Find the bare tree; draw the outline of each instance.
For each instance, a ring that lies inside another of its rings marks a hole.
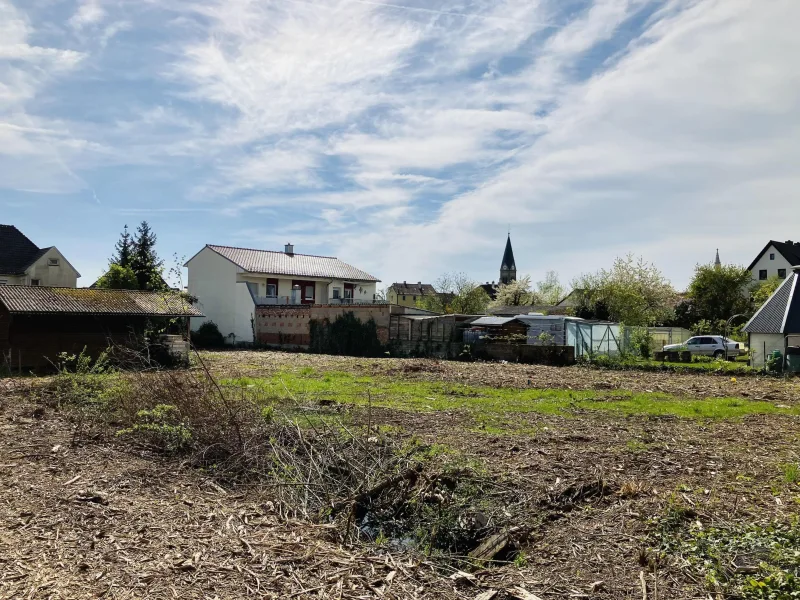
[[[444,274],[435,281],[434,286],[438,293],[421,296],[417,303],[420,308],[443,314],[480,314],[484,313],[490,301],[490,297],[480,285],[472,280],[464,273],[455,272]]]

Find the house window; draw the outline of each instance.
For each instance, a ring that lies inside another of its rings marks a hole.
[[[278,293],[278,279],[273,278],[269,278],[266,282],[266,293],[267,297],[277,297]]]
[[[341,297],[341,288],[335,287],[337,288],[333,288],[332,292],[333,296],[332,295],[333,299],[340,299]]]
[[[48,266],[59,266],[59,259],[57,258],[49,258],[48,261]]]
[[[40,280],[38,279],[32,279],[31,282],[31,286],[39,286],[40,284]]]
[[[778,277],[785,280],[787,272],[786,269],[778,269]]]
[[[769,257],[771,261],[772,260],[775,260],[775,253],[770,253]]]
[[[417,298],[417,297],[415,294],[413,297],[413,301],[416,302]]]
[[[763,269],[765,270],[759,270],[759,280],[767,280],[768,276],[767,275],[767,270]]]
[[[307,300],[314,300],[314,296],[315,286],[313,285],[306,285],[304,288],[304,299]]]

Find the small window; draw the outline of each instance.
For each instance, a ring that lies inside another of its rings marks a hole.
[[[307,300],[314,300],[314,286],[312,285],[309,285],[305,286],[305,292],[304,298]]]
[[[759,270],[759,280],[767,280],[768,278],[767,274],[767,270],[763,269],[765,270]]]
[[[266,293],[267,297],[277,297],[277,286],[274,284],[267,284],[266,287]]]
[[[403,301],[406,301],[406,295],[403,295]]]
[[[60,263],[58,258],[49,258],[48,261],[48,266],[59,266]]]
[[[770,253],[769,257],[771,261],[772,260],[775,260],[775,253]]]
[[[32,279],[31,282],[31,286],[40,286],[40,280],[38,279]]]
[[[785,279],[787,275],[787,270],[785,269],[778,269],[778,277],[781,279]]]
[[[341,288],[336,287],[338,288],[333,288],[332,292],[333,294],[333,299],[340,299],[341,297]]]
[[[415,294],[413,297],[413,301],[416,302],[417,298],[417,297]]]

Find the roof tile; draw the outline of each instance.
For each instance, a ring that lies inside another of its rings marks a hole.
[[[212,245],[206,246],[218,253],[248,272],[303,277],[332,278],[351,281],[375,282],[380,281],[371,275],[352,266],[334,257],[328,257],[280,252]]]

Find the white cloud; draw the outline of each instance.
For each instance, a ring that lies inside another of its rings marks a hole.
[[[69,19],[69,25],[75,29],[78,30],[95,25],[103,21],[106,15],[106,11],[102,6],[100,0],[83,0],[79,5],[77,10],[73,16]]]

